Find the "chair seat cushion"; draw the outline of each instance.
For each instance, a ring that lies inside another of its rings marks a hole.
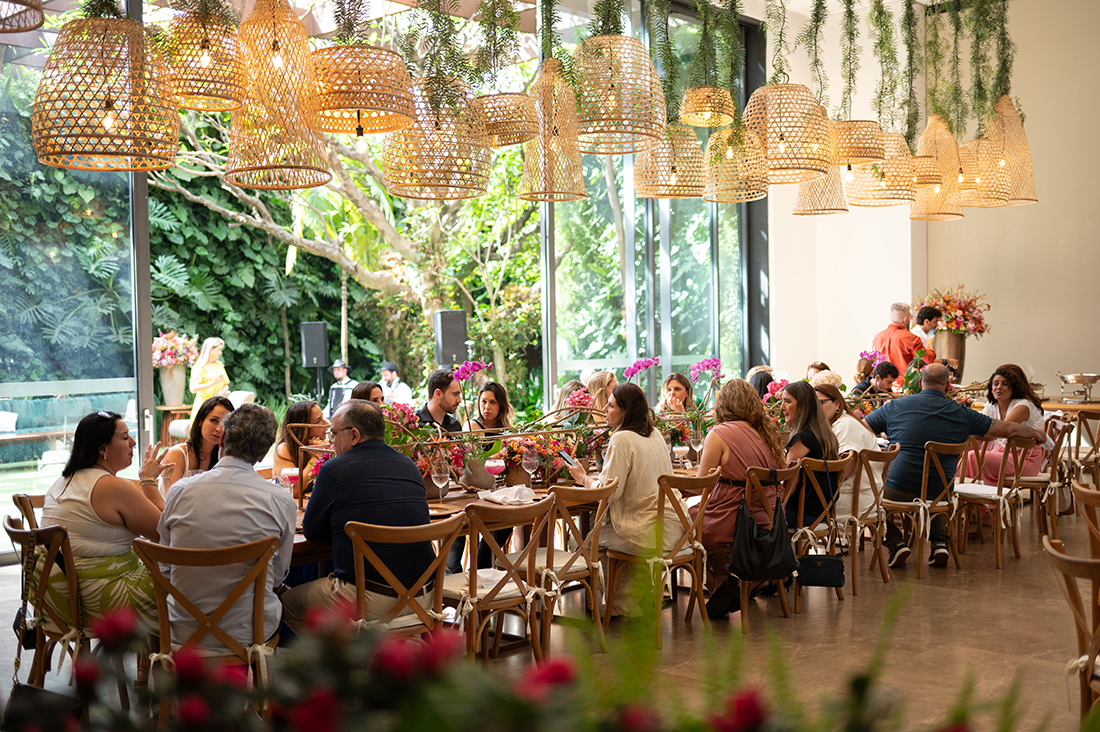
[[[464,572],[446,576],[444,580],[443,597],[449,600],[459,601],[468,596],[469,582],[469,575]],[[504,588],[493,597],[494,601],[512,598],[520,598],[525,595],[513,580],[509,580]],[[478,589],[479,598],[491,591],[492,587]]]
[[[387,623],[382,623],[375,621],[366,621],[368,626],[385,630],[398,630],[423,624],[423,620],[414,612],[397,616]]]
[[[992,499],[996,497],[998,489],[996,485],[989,485],[981,483],[968,483],[966,484],[957,486],[955,491],[957,495],[967,498]],[[1003,493],[1008,498],[1011,494],[1011,490],[1007,490]]]
[[[573,551],[555,549],[554,556],[554,569],[559,570],[565,567],[568,562],[573,558]],[[535,559],[536,571],[547,566],[546,555],[546,547],[539,547],[535,553]],[[586,569],[588,565],[583,558],[578,558],[569,568],[570,573]],[[515,563],[522,552],[513,552],[506,555],[511,563]],[[526,563],[521,567],[517,567],[517,570],[524,574],[526,573]]]

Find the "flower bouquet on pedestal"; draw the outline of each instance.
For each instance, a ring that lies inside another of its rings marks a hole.
[[[780,408],[780,401],[779,392],[789,384],[789,381],[785,379],[778,379],[770,383],[767,388],[768,392],[762,399],[765,406],[765,410],[768,415],[781,431],[786,431],[785,416]]]

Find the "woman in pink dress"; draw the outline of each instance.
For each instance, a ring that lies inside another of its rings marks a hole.
[[[730,547],[735,535],[739,511],[744,499],[747,470],[751,467],[780,468],[785,466],[786,460],[777,427],[766,415],[762,402],[756,391],[746,380],[735,379],[726,383],[716,395],[716,423],[705,439],[697,474],[702,477],[721,465],[721,477],[713,492],[703,519],[703,542],[708,552],[706,585],[715,601],[708,604],[708,612],[717,617],[726,613],[737,596],[735,580],[726,586]],[[754,520],[765,529],[771,527],[766,510],[754,494],[749,507]],[[780,486],[764,485],[764,492],[773,509]],[[692,507],[692,515],[697,514],[697,508]]]

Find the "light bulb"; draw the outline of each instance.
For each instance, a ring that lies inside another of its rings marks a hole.
[[[273,52],[272,61],[273,68],[279,69],[283,66],[283,60],[280,51],[279,43],[277,39],[274,39],[271,47]]]
[[[845,178],[846,182],[852,182],[854,178],[854,175],[851,164],[848,164],[846,169]]]
[[[731,160],[733,156],[733,152],[732,147],[727,147],[726,154],[726,158]]]
[[[811,148],[812,152],[816,152],[818,148],[818,144],[816,143],[814,143]]]
[[[940,187],[941,186],[937,185],[935,186],[934,187],[934,193],[939,194],[940,192]]]
[[[783,134],[781,133],[779,137],[779,141],[777,147],[780,154],[785,153],[786,145],[785,139]]]
[[[199,61],[201,67],[205,68],[209,67],[212,61],[209,51],[209,40],[204,38],[200,45],[202,52]]]
[[[110,98],[106,98],[104,105],[105,112],[102,118],[102,123],[105,129],[109,131],[113,128],[117,119],[117,116],[114,110],[113,102]]]
[[[1005,158],[1004,160],[1003,158],[999,160],[999,167],[1004,167],[1006,163]]]
[[[674,164],[671,169],[671,175],[670,184],[674,186],[677,182],[677,178],[676,167]]]
[[[356,130],[357,138],[355,144],[356,151],[363,155],[367,152],[368,148],[367,140],[365,136],[363,127],[359,125]]]
[[[964,179],[964,177],[962,169],[960,167],[958,177],[958,183],[963,183]]]
[[[978,176],[977,177],[976,175],[975,184],[979,184],[981,183],[981,179],[980,175]]]

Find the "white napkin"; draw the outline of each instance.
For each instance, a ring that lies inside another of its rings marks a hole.
[[[535,492],[529,487],[522,485],[508,486],[492,491],[480,491],[477,498],[507,506],[529,504],[534,502],[536,498]]]
[[[485,568],[477,570],[477,580],[476,587],[480,590],[486,590],[494,588],[507,573],[503,570]]]

